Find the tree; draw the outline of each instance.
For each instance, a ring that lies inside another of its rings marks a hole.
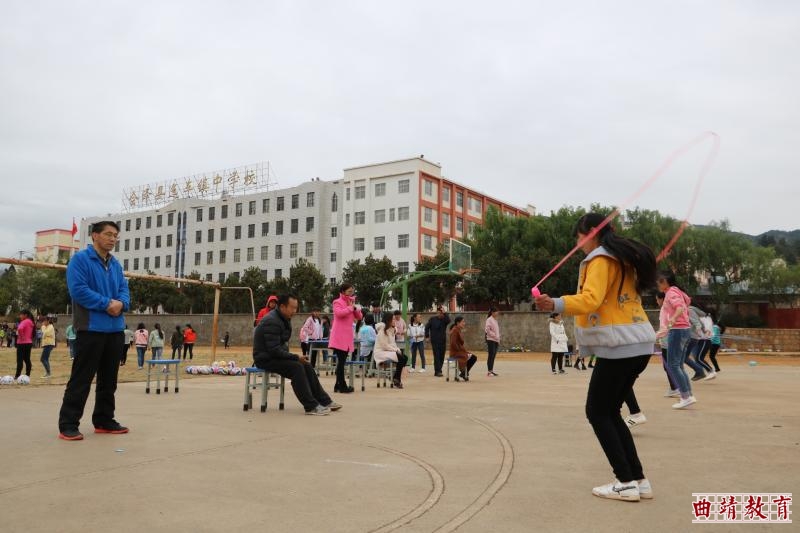
[[[17,272],[15,267],[11,264],[0,276],[0,313],[7,315],[19,311],[17,296]]]
[[[131,301],[131,310],[137,310],[142,312],[149,308],[156,313],[160,304],[165,312],[175,312],[170,306],[175,303],[175,296],[178,292],[176,285],[167,281],[157,280],[150,280],[138,278],[129,278],[128,283]],[[155,274],[151,270],[147,274]]]
[[[181,291],[187,299],[188,307],[187,313],[192,314],[213,313],[214,291],[212,287],[204,285],[186,284],[182,284]],[[200,274],[196,271],[192,271],[186,278],[191,279],[200,280]]]
[[[413,311],[427,311],[436,304],[442,304],[448,301],[455,290],[456,284],[459,280],[459,276],[441,276],[434,275],[417,279],[408,285],[408,296],[413,305]],[[443,264],[448,263],[449,255],[444,246],[440,246],[436,256],[425,256],[420,261],[415,263],[415,271],[430,271]],[[399,300],[400,294],[393,294],[394,298]]]
[[[380,301],[384,284],[393,279],[397,273],[395,268],[390,259],[385,256],[381,259],[375,259],[371,254],[364,259],[363,265],[358,259],[349,261],[344,268],[342,276],[343,281],[352,284],[357,291],[358,299],[364,306],[376,301]]]
[[[308,312],[315,308],[322,308],[326,296],[325,289],[326,282],[325,277],[319,269],[314,264],[310,263],[304,258],[300,258],[290,269],[288,283],[289,291],[297,296],[300,310]]]
[[[46,269],[27,267],[17,270],[16,281],[17,298],[20,308],[29,308],[43,314],[65,312],[70,304],[71,300],[67,287],[65,270]]]

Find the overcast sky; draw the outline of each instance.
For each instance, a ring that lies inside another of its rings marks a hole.
[[[793,1],[651,1],[567,2],[373,1],[99,2],[7,0],[0,3],[0,174],[2,181],[0,257],[33,249],[35,230],[71,226],[72,218],[120,211],[123,187],[269,160],[281,188],[312,178],[340,179],[342,168],[420,155],[442,164],[444,176],[519,206],[531,203],[544,214],[563,205],[618,204],[649,177],[671,151],[708,129],[719,133],[722,148],[689,221],[702,224],[728,218],[733,229],[755,234],[770,229],[797,229],[800,178],[800,3]],[[683,219],[700,165],[711,144],[704,144],[685,157],[635,203]]]

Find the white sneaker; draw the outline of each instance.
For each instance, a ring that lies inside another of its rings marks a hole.
[[[695,397],[693,396],[689,396],[688,398],[682,399],[677,403],[673,404],[672,407],[674,409],[682,409],[688,407],[688,406],[693,404],[697,401]]]
[[[677,388],[672,390],[668,390],[664,395],[665,398],[674,397],[678,397],[680,396],[680,392]]]
[[[614,482],[594,488],[592,490],[593,495],[604,498],[621,500],[626,501],[639,501],[640,499],[638,484],[635,480],[633,481],[622,483],[615,479]]]
[[[712,373],[708,373],[705,377],[704,380],[712,380],[716,378],[716,373],[714,372],[710,372]]]
[[[639,495],[641,499],[653,499],[653,493],[651,485],[649,480],[645,479],[638,480]]]
[[[426,370],[424,367],[420,369],[419,372],[420,373],[425,373],[426,371]]]
[[[640,412],[640,413],[629,415],[625,420],[626,424],[630,427],[632,427],[643,424],[647,422],[647,420],[644,414]]]
[[[411,367],[410,369],[409,367],[409,373],[412,373],[416,372],[415,368]]]

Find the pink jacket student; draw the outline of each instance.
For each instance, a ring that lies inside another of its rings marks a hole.
[[[486,340],[496,342],[500,342],[500,329],[499,325],[497,321],[494,317],[490,316],[486,319],[485,326],[485,332]]]
[[[689,316],[689,307],[691,298],[675,286],[670,286],[665,293],[665,298],[662,307],[666,317],[671,317],[679,307],[683,307],[685,312],[680,314],[675,320],[671,327],[674,329],[687,329],[690,327]]]
[[[362,319],[362,313],[360,310],[350,306],[350,304],[355,302],[355,297],[341,293],[339,298],[333,301],[333,319],[328,346],[331,349],[338,349],[349,353],[354,350],[354,336],[353,327],[355,322]]]
[[[299,338],[301,343],[306,343],[312,340],[316,340],[321,338],[321,327],[316,326],[319,322],[315,320],[313,316],[309,316],[303,325],[300,331]]]

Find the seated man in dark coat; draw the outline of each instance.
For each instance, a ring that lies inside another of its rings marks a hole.
[[[340,410],[342,406],[333,401],[323,389],[314,370],[305,356],[289,353],[288,342],[292,335],[291,318],[296,314],[298,307],[298,299],[292,295],[284,294],[279,297],[277,306],[260,321],[254,332],[253,353],[255,363],[257,367],[280,375],[291,380],[291,385],[298,400],[303,404],[306,414],[311,415],[327,415],[332,411]]]

